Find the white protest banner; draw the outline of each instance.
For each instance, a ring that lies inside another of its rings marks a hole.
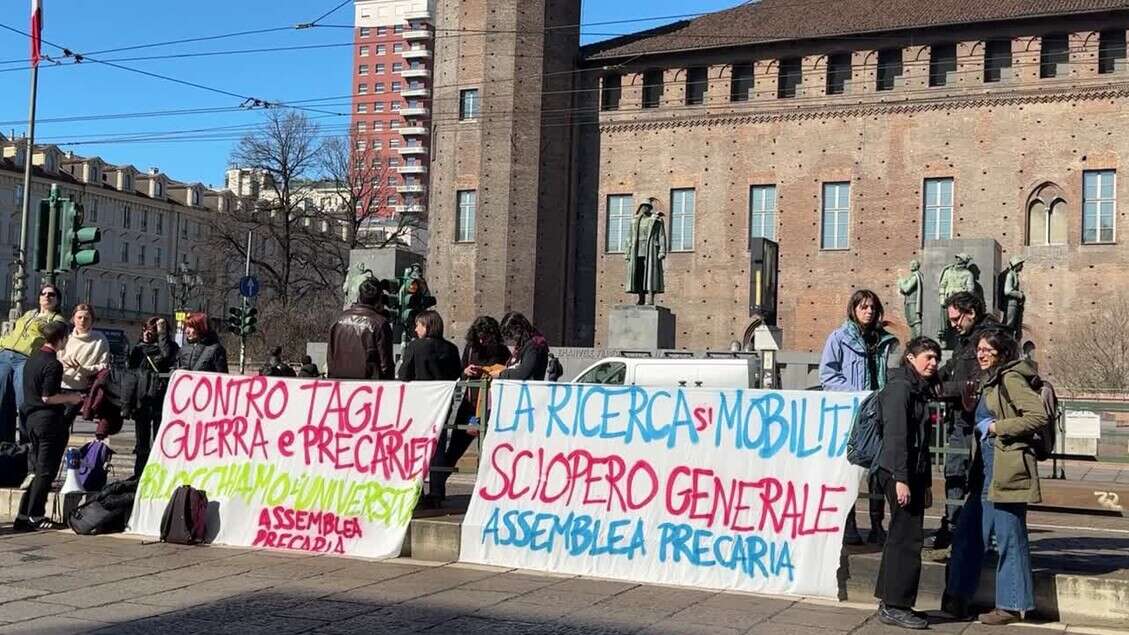
[[[162,514],[173,490],[184,483],[205,491],[219,515],[210,514],[209,529],[215,543],[378,558],[397,557],[454,392],[454,382],[407,383],[300,379],[179,372],[172,376],[163,409],[163,420],[139,485],[129,528],[134,533],[159,536]]]
[[[865,394],[821,392],[789,392],[496,382],[491,391],[492,410],[474,494],[462,528],[460,559],[466,562],[704,588],[835,597],[844,520],[857,495],[862,471],[845,461],[845,445],[855,411]]]

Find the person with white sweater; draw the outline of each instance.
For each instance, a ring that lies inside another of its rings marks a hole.
[[[93,329],[95,315],[92,307],[87,304],[78,304],[75,309],[72,316],[73,329],[60,356],[64,371],[62,381],[63,392],[81,393],[85,394],[90,388],[98,373],[109,366],[110,358],[110,349],[108,340],[103,334]],[[66,422],[69,429],[80,408],[73,407],[66,412]]]

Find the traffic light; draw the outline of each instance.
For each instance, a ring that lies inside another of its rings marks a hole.
[[[257,308],[249,307],[245,310],[241,307],[234,307],[229,310],[229,315],[227,321],[228,330],[233,334],[241,336],[249,336],[253,334],[257,331]]]
[[[62,243],[66,249],[61,251],[61,260],[66,270],[95,265],[100,262],[100,255],[96,246],[100,241],[101,236],[99,227],[85,225],[84,207],[68,202],[63,205],[63,227]]]
[[[42,272],[47,270],[48,264],[48,254],[50,247],[49,229],[52,212],[52,205],[50,199],[40,199],[39,206],[38,222],[36,226],[36,235],[34,261],[35,270]]]

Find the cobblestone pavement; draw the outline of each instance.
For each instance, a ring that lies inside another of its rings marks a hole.
[[[379,562],[285,554],[229,548],[147,544],[125,537],[81,537],[61,532],[0,536],[0,633],[38,634],[91,633],[176,635],[182,633],[296,634],[411,633],[568,635],[573,634],[732,634],[803,635],[905,633],[874,621],[873,607],[711,592],[457,565],[437,565],[405,560]],[[932,629],[944,633],[1023,635],[1052,632],[1111,633],[1120,631],[1068,627],[1060,624],[993,629],[976,624],[947,622],[934,615]]]

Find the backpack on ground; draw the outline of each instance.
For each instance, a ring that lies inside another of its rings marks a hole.
[[[876,469],[882,446],[883,426],[879,390],[870,394],[860,403],[855,415],[848,438],[846,455],[849,462],[854,465],[866,468],[871,471]]]
[[[99,491],[106,486],[110,461],[113,455],[113,450],[101,440],[95,440],[84,444],[80,450],[80,461],[78,471],[78,481],[84,490],[90,492]]]
[[[207,530],[207,516],[209,503],[206,492],[194,488],[188,485],[180,485],[173,493],[162,517],[160,535],[160,540],[167,543],[191,545],[204,542]]]
[[[124,532],[134,502],[138,481],[134,479],[124,481],[116,481],[106,486],[90,499],[71,512],[67,520],[69,526],[77,535],[98,535]]]
[[[1032,434],[1032,438],[1029,444],[1037,461],[1046,461],[1056,452],[1058,424],[1058,398],[1053,386],[1036,375],[1027,378],[1029,386],[1040,396],[1047,418],[1047,423],[1037,431]],[[1013,410],[1017,410],[1001,378],[999,385],[1000,395],[1006,400]]]
[[[7,488],[19,487],[25,479],[28,473],[28,450],[27,446],[9,442],[1,442],[0,447],[0,487]]]

